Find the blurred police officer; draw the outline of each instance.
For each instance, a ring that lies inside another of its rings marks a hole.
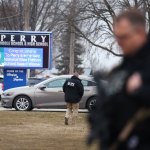
[[[72,124],[75,124],[76,120],[78,115],[79,103],[83,95],[84,91],[84,89],[80,79],[79,80],[79,75],[78,73],[74,73],[74,75],[64,83],[63,90],[65,94],[65,100],[67,104],[67,109],[65,117],[65,125],[68,125],[69,124],[69,120],[71,117],[72,121]]]
[[[110,129],[112,138],[109,145],[113,144],[121,133],[126,128],[124,136],[127,136],[126,140],[122,140],[122,142],[116,150],[150,150],[150,117],[144,118],[142,122],[137,122],[136,126],[129,133],[129,135],[125,135],[134,125],[130,123],[130,119],[134,120],[135,113],[139,110],[143,108],[148,109],[150,108],[150,37],[146,31],[146,19],[140,11],[134,9],[130,9],[120,14],[115,18],[114,25],[114,33],[117,41],[122,50],[124,55],[122,63],[115,70],[116,72],[123,71],[127,73],[128,77],[125,83],[122,88],[121,92],[115,95],[114,96],[111,105],[113,106],[113,110],[111,114],[112,122]],[[122,139],[117,139],[120,140]]]

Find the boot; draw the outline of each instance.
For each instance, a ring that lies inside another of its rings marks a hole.
[[[69,125],[68,120],[69,122],[69,119],[65,117],[65,125]]]

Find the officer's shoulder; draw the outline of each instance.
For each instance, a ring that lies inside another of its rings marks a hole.
[[[65,83],[66,82],[67,83],[70,79],[66,79]]]
[[[109,71],[108,75],[110,75],[118,71],[119,69],[120,71],[121,65],[122,64],[115,66],[114,68]]]
[[[82,80],[78,79],[77,79],[74,81],[78,84],[82,84]]]

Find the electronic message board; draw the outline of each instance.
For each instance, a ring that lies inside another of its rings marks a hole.
[[[0,67],[9,68],[33,69],[44,68],[50,68],[52,64],[52,33],[44,32],[25,32],[21,31],[17,32],[8,31],[6,32],[0,32]]]

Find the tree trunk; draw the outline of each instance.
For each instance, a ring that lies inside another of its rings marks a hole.
[[[69,65],[69,74],[73,74],[74,72],[74,57],[75,53],[74,55],[75,43],[75,30],[73,26],[71,24],[71,31],[70,35],[71,33],[70,42],[70,56],[69,60],[70,58]]]
[[[73,74],[75,70],[74,69],[75,64],[74,66],[75,63],[74,58],[75,53],[74,55],[75,51],[74,53],[75,49],[75,30],[74,25],[73,27],[74,21],[76,19],[73,19],[77,16],[75,16],[76,10],[76,0],[72,0],[72,3],[70,9],[70,15],[69,19],[70,29],[70,36],[71,34],[70,39],[70,50],[69,65],[69,74]]]
[[[30,30],[29,27],[29,19],[30,15],[29,17],[30,13],[29,11],[30,9],[29,8],[30,0],[24,0],[24,14],[25,20],[24,29],[25,31],[29,31]]]

